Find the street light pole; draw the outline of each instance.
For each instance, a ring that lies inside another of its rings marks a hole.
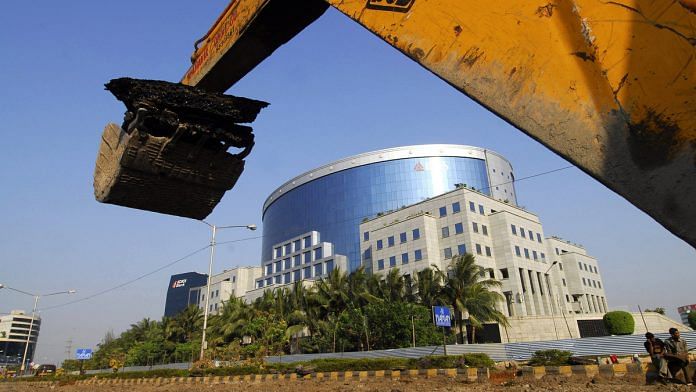
[[[211,238],[210,245],[211,249],[207,281],[204,314],[204,318],[202,336],[199,360],[202,361],[204,358],[204,352],[207,347],[206,336],[209,307],[210,295],[211,287],[210,289],[212,274],[212,269],[215,255],[216,241],[216,234],[218,229],[235,228],[245,228],[252,231],[256,230],[257,226],[254,224],[245,225],[217,226],[204,221],[200,221],[212,228],[211,229]]]
[[[4,288],[30,296],[34,297],[34,304],[33,306],[29,329],[26,340],[20,368],[20,373],[24,374],[26,367],[26,363],[27,359],[28,349],[33,330],[33,326],[37,308],[39,299],[45,296],[50,296],[62,294],[72,294],[76,293],[76,290],[70,290],[46,294],[34,294],[24,291],[0,284],[0,289]],[[36,340],[33,353],[35,353],[36,345],[37,341]]]

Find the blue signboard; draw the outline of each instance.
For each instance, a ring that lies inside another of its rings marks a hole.
[[[79,360],[88,360],[92,358],[92,349],[84,348],[82,349],[77,349],[76,352],[76,359]]]
[[[451,327],[451,316],[450,309],[447,307],[437,306],[433,306],[433,316],[436,326],[441,327]]]

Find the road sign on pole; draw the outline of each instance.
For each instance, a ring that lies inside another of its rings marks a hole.
[[[92,349],[86,348],[76,349],[76,355],[75,355],[77,360],[88,360],[92,358]]]
[[[436,326],[441,327],[451,327],[451,315],[449,307],[437,306],[433,306],[433,318]]]

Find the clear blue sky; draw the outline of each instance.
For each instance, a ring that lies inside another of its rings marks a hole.
[[[102,88],[109,79],[122,76],[178,81],[187,68],[194,41],[204,34],[225,6],[227,1],[26,2],[4,1],[0,21],[0,244],[0,282],[23,290],[45,292],[74,288],[80,292],[72,297],[46,297],[39,305],[47,307],[86,296],[148,272],[207,244],[209,233],[207,227],[196,221],[96,203],[92,191],[92,176],[101,131],[107,122],[121,123],[124,107]],[[434,143],[468,144],[493,149],[510,159],[519,178],[568,165],[565,161],[493,115],[337,12],[331,10],[231,89],[230,93],[271,102],[254,125],[257,143],[241,179],[208,219],[218,224],[261,224],[261,205],[269,193],[291,177],[331,161],[362,152],[403,145]],[[679,305],[695,303],[693,280],[696,270],[696,252],[643,213],[575,168],[517,183],[519,203],[540,216],[546,232],[584,245],[599,262],[611,308],[666,307],[673,318]],[[72,338],[74,347],[95,347],[108,329],[120,332],[143,317],[161,318],[169,275],[190,270],[203,271],[208,267],[206,251],[170,268],[108,294],[74,305],[42,312],[43,324],[36,361],[57,362],[64,358],[65,341]],[[260,239],[219,246],[216,269],[260,263]],[[6,290],[0,291],[0,313],[31,308],[32,299]],[[242,239],[261,232],[221,231],[219,241]]]

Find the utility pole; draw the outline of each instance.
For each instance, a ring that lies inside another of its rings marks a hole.
[[[71,336],[66,342],[65,360],[70,359],[72,352],[72,345],[73,341]]]

